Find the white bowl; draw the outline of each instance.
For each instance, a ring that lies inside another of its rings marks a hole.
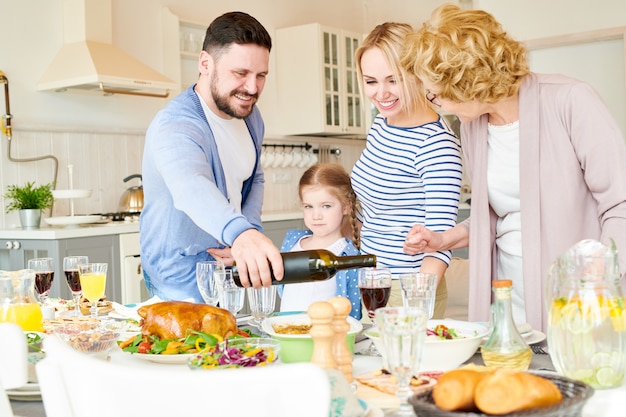
[[[452,329],[455,329],[458,335],[464,336],[463,338],[455,339],[440,339],[427,337],[425,341],[419,371],[423,372],[432,371],[445,371],[457,368],[473,356],[476,352],[484,338],[489,333],[489,328],[483,324],[449,319],[441,320],[429,320],[427,326],[430,329],[434,329],[437,325],[442,324]],[[379,352],[384,352],[378,331],[374,326],[363,333],[373,341]]]

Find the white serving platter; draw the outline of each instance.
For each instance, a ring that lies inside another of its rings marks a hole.
[[[64,216],[44,218],[43,220],[49,225],[54,226],[68,226],[84,224],[96,223],[102,221],[102,216],[98,215],[77,215],[73,216]]]

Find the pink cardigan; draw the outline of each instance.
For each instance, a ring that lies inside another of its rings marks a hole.
[[[559,75],[531,74],[524,79],[519,93],[520,147],[520,183],[524,288],[527,320],[535,329],[546,330],[547,312],[544,302],[544,293],[548,265],[575,243],[586,238],[596,239],[606,244],[613,238],[620,253],[621,282],[624,287],[626,266],[626,145],[621,131],[602,100],[590,86],[582,82]],[[495,238],[496,215],[489,206],[487,187],[487,114],[461,125],[461,141],[468,175],[472,185],[471,216],[464,224],[470,229],[469,244],[470,272],[469,301],[469,319],[473,321],[486,321],[490,319],[491,280],[504,277],[496,277]]]

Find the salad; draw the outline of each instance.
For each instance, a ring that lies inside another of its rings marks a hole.
[[[431,329],[427,328],[426,333],[428,337],[447,340],[454,339],[459,339],[464,337],[458,334],[456,330],[448,327],[442,324],[440,324]]]
[[[265,346],[261,346],[253,343],[241,343],[229,344],[229,339],[221,343],[212,350],[200,353],[189,360],[189,366],[193,368],[213,369],[214,368],[236,368],[245,367],[264,366],[275,361],[278,357],[277,352],[277,348],[269,344]]]

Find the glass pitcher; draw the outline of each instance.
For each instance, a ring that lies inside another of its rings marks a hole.
[[[35,275],[35,271],[28,269],[14,271],[8,271],[0,270],[0,322],[11,322],[20,325],[24,331],[43,331],[43,320],[41,308],[34,295]]]
[[[549,267],[546,299],[548,314],[547,336],[550,355],[557,372],[567,377],[580,380],[598,389],[617,387],[622,383],[626,366],[626,308],[620,287],[617,251],[614,245],[607,247],[594,240],[583,240],[572,247]]]

